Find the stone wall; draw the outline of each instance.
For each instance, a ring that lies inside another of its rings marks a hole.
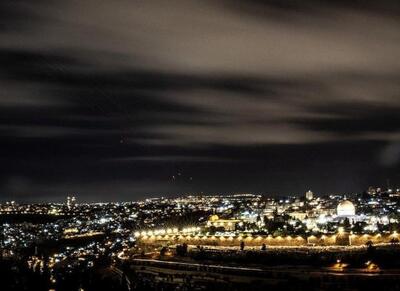
[[[261,246],[264,244],[268,246],[303,246],[310,245],[323,246],[346,245],[351,245],[355,246],[364,245],[370,240],[373,244],[384,243],[389,243],[394,239],[398,239],[398,233],[386,234],[368,235],[370,234],[358,235],[343,233],[339,234],[314,236],[305,237],[299,236],[279,236],[275,237],[263,235],[254,235],[224,236],[198,235],[160,235],[144,236],[138,237],[138,244],[161,245],[172,245],[185,243],[189,245],[218,246],[239,246],[243,240],[246,246]]]

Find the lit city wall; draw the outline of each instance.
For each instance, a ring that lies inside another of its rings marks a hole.
[[[212,246],[222,246],[231,247],[240,246],[242,241],[248,246],[260,247],[264,244],[268,246],[305,246],[309,245],[324,246],[347,245],[358,246],[365,245],[369,240],[374,244],[389,243],[398,238],[398,233],[373,235],[365,234],[360,235],[341,233],[332,235],[310,236],[309,237],[295,236],[281,236],[275,237],[263,235],[223,236],[199,235],[146,235],[137,237],[139,244],[156,245],[173,245],[185,243],[189,245]]]

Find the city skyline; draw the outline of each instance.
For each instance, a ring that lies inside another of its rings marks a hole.
[[[22,201],[59,201],[68,195],[76,195],[80,201],[135,201],[149,197],[172,196],[201,193],[208,194],[253,193],[276,195],[302,194],[311,188],[316,194],[359,193],[371,186],[400,186],[400,88],[398,82],[400,75],[400,7],[396,1],[306,1],[217,1],[183,1],[107,2],[87,1],[57,2],[45,1],[5,1],[0,4],[0,17],[4,20],[0,27],[0,142],[0,199]]]

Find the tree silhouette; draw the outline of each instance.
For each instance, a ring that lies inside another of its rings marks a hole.
[[[241,241],[240,246],[240,250],[243,251],[245,246],[245,245],[244,241]]]
[[[188,248],[187,244],[185,243],[181,244],[183,245],[177,245],[176,250],[176,254],[179,256],[186,256]]]

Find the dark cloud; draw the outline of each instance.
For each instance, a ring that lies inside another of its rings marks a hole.
[[[118,2],[76,1],[63,2],[45,1],[5,1],[0,4],[0,14],[3,20],[0,29],[0,133],[2,148],[0,155],[0,190],[5,200],[16,195],[20,199],[57,199],[70,192],[79,193],[85,199],[108,197],[115,199],[132,199],[148,195],[205,192],[251,191],[287,194],[313,188],[322,193],[334,191],[357,191],[371,184],[385,183],[387,177],[398,183],[400,124],[398,113],[400,106],[400,69],[399,6],[397,1],[249,1],[172,1]],[[185,176],[177,182],[170,179],[180,170]]]

